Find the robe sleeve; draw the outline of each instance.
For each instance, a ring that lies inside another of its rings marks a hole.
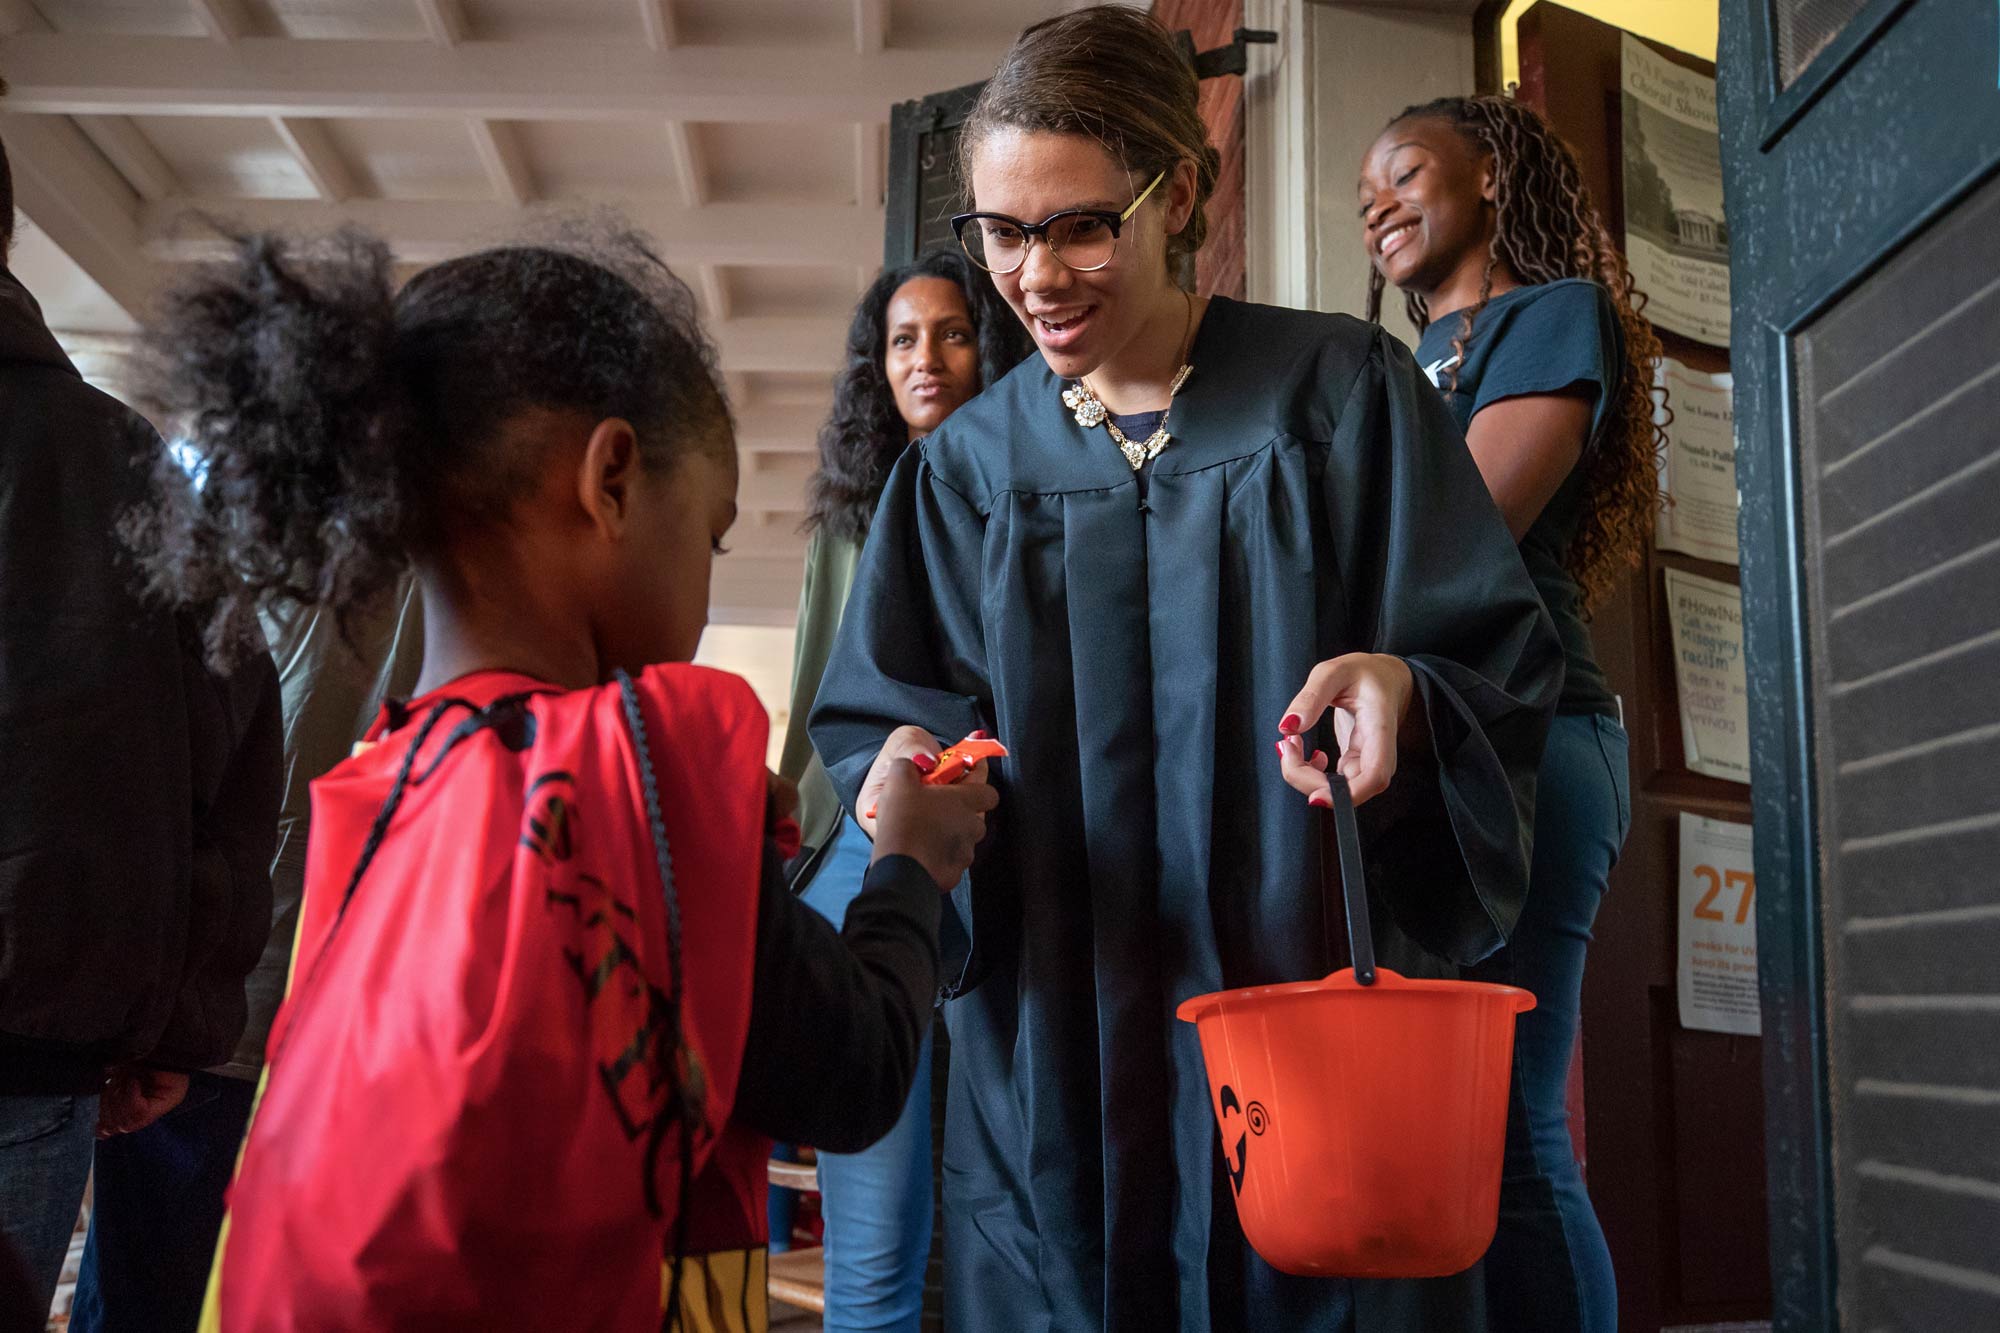
[[[1326,498],[1349,640],[1404,659],[1412,670],[1429,746],[1404,752],[1391,790],[1360,810],[1372,891],[1388,905],[1398,926],[1425,950],[1464,965],[1498,949],[1514,925],[1527,889],[1537,764],[1564,677],[1560,642],[1446,405],[1400,342],[1378,329],[1372,350],[1338,412],[1325,475]]]
[[[979,729],[996,727],[980,609],[985,518],[975,506],[931,469],[920,444],[906,451],[886,483],[810,717],[809,734],[842,803],[851,813],[868,770],[890,732],[903,725],[922,726],[948,745]],[[941,973],[947,998],[972,984],[971,885],[961,882],[940,926]]]
[[[810,735],[845,805],[852,811],[860,785],[888,733],[905,723],[925,727],[948,744],[991,724],[991,698],[981,626],[979,578],[985,519],[966,499],[932,472],[919,445],[906,452],[887,481],[809,721]]]

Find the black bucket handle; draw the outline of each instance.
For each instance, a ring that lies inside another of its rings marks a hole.
[[[1364,987],[1376,983],[1376,970],[1365,879],[1357,822],[1348,782],[1342,773],[1329,772],[1331,808],[1339,856],[1341,887],[1351,961],[1356,982]]]

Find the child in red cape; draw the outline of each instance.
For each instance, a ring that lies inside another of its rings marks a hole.
[[[635,236],[489,250],[427,269],[395,293],[387,247],[353,232],[303,250],[257,237],[175,294],[149,338],[165,403],[185,416],[202,483],[195,499],[165,500],[133,526],[153,587],[173,601],[214,607],[208,649],[227,658],[268,601],[362,608],[413,562],[425,597],[425,668],[416,699],[386,708],[355,756],[315,785],[306,888],[290,993],[271,1034],[264,1090],[244,1147],[203,1322],[217,1330],[759,1328],[764,1323],[763,1198],[767,1135],[854,1151],[891,1127],[905,1100],[936,987],[938,898],[965,870],[996,798],[980,772],[961,786],[926,787],[909,768],[885,791],[872,868],[839,933],[787,893],[770,833],[765,714],[740,679],[687,666],[705,622],[710,564],[736,514],[732,423],[687,291]]]

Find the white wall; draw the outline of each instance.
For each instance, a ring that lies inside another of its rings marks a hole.
[[[1311,62],[1307,103],[1313,269],[1312,304],[1322,310],[1364,314],[1369,262],[1360,237],[1356,185],[1363,156],[1389,119],[1406,107],[1439,96],[1472,93],[1476,84],[1471,16],[1412,8],[1342,3],[1307,5],[1306,22]],[[1391,287],[1385,294],[1383,325],[1413,344],[1417,334],[1403,316],[1400,295]]]
[[[750,684],[772,719],[767,764],[775,771],[790,721],[790,698],[794,632],[792,627],[710,624],[704,633],[694,662],[743,676]]]

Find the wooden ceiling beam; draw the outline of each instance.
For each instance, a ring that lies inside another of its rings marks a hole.
[[[354,171],[341,153],[324,125],[318,121],[273,116],[271,125],[293,157],[300,165],[321,201],[329,203],[339,203],[352,198],[359,192]]]
[[[884,50],[863,56],[817,48],[679,47],[657,52],[637,43],[464,41],[442,53],[428,42],[247,37],[226,44],[195,38],[23,33],[0,40],[0,63],[11,83],[10,110],[45,113],[330,118],[418,118],[587,121],[886,122],[892,104],[989,75],[995,58],[990,50]]]
[[[817,432],[831,405],[833,384],[828,380],[823,401],[810,405],[767,407],[752,403],[738,405],[736,431],[739,450],[747,454],[770,455],[777,461],[795,455],[816,453]]]
[[[668,122],[665,127],[665,135],[674,175],[685,207],[697,209],[709,201],[709,177],[708,164],[691,126],[684,122]]]
[[[513,125],[472,118],[467,124],[476,151],[498,198],[510,206],[519,207],[533,203],[537,197],[537,189],[532,172]]]
[[[867,55],[887,49],[889,27],[889,0],[853,0],[855,52],[859,55]]]
[[[53,117],[0,114],[0,138],[7,145],[18,208],[129,315],[142,317],[167,274],[165,269],[143,255],[136,215],[142,204],[132,189],[74,124]]]
[[[214,258],[221,244],[199,220],[203,215],[225,218],[252,229],[317,234],[351,222],[386,238],[399,261],[426,263],[460,254],[484,242],[518,235],[525,224],[562,209],[503,210],[483,202],[356,199],[335,205],[299,200],[178,199],[144,205],[139,212],[140,235],[150,256],[160,261]],[[846,205],[777,205],[711,204],[692,210],[665,201],[618,200],[622,216],[658,241],[664,258],[677,267],[707,264],[794,264],[861,265],[880,259],[882,211]]]
[[[232,43],[242,38],[248,30],[247,19],[238,0],[188,0],[210,41]]]
[[[37,33],[50,31],[50,26],[32,0],[0,0],[0,37],[12,36],[18,33]]]
[[[415,0],[427,34],[434,46],[453,47],[465,39],[468,31],[466,18],[460,0]]]
[[[177,174],[152,143],[129,117],[118,116],[98,117],[75,117],[78,127],[121,174],[141,199],[151,202],[170,198],[183,192]]]
[[[732,303],[727,283],[718,265],[706,264],[699,266],[696,276],[696,283],[702,303],[710,321],[718,322],[730,319]]]
[[[712,624],[756,624],[782,626],[794,623],[802,577],[803,542],[796,543],[798,550],[780,549],[767,554],[753,540],[733,532],[726,542],[731,552],[715,561],[711,581],[708,619]]]
[[[730,319],[711,326],[722,367],[732,370],[824,373],[830,394],[832,378],[843,363],[847,320],[843,318],[768,316]]]
[[[884,139],[884,127],[876,123],[862,123],[854,126],[855,152],[855,202],[868,207],[884,206],[886,191],[886,155]]]
[[[671,0],[638,0],[641,21],[648,47],[655,51],[666,51],[678,45],[678,25]]]
[[[806,509],[806,477],[745,469],[740,472],[736,498],[740,510],[747,512],[770,513],[804,513]]]

